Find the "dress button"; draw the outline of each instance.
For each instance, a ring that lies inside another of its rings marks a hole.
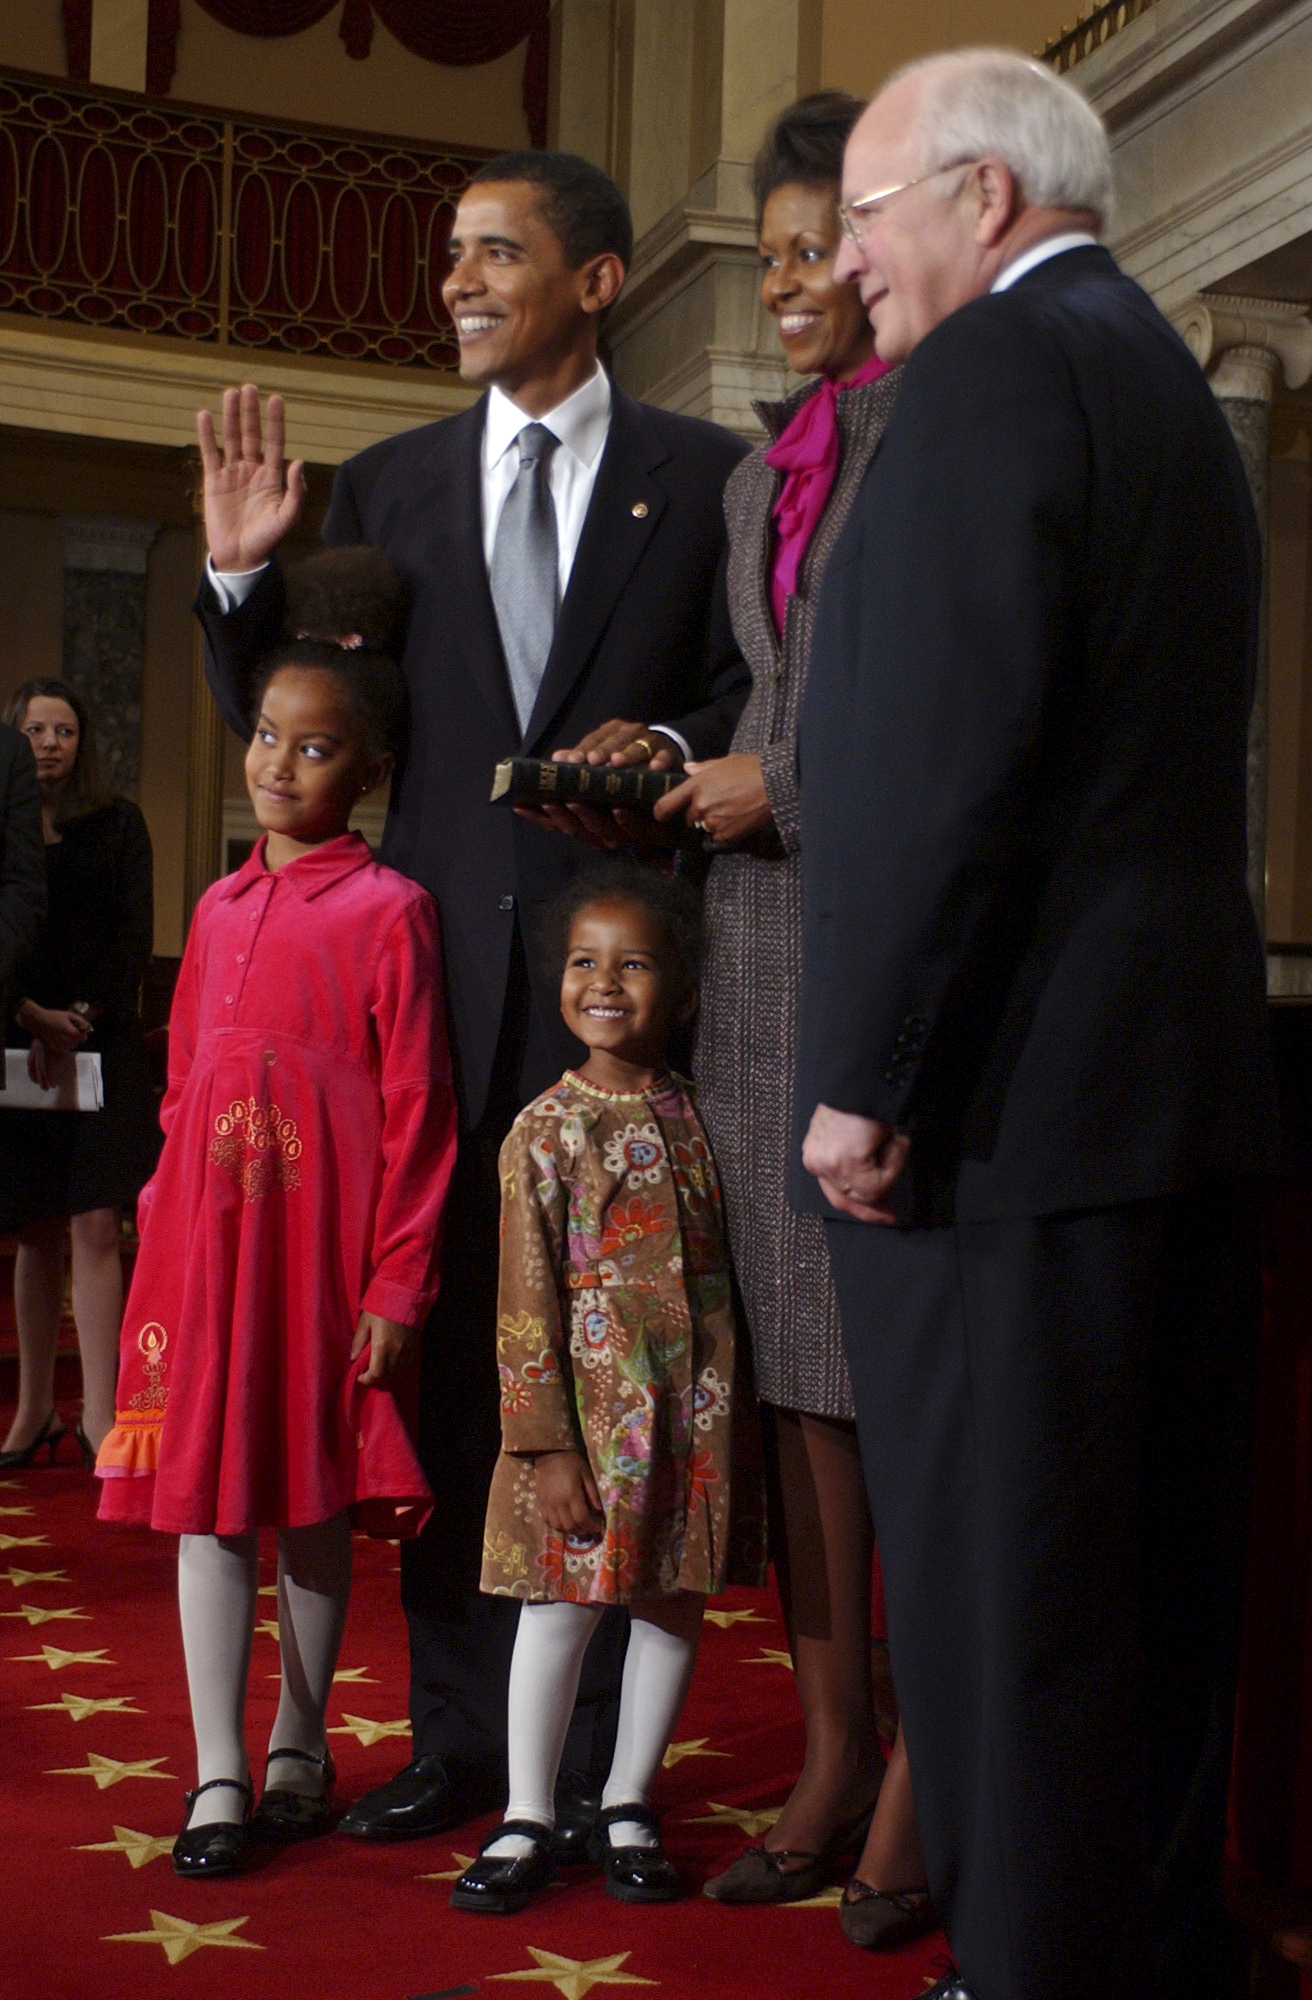
[[[271,1066],[275,1064],[277,1059],[275,1051],[271,1049],[266,1049],[263,1053],[263,1060],[265,1064]]]
[[[236,959],[236,963],[240,965],[245,963],[245,953],[238,953]]]
[[[508,894],[500,896],[498,906],[500,910],[508,912],[514,909],[515,905],[515,899],[513,895]]]
[[[230,1005],[234,1004],[234,997],[232,994],[228,994],[225,998],[225,1004]]]

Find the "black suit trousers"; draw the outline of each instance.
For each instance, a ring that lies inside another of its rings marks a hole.
[[[1250,1184],[1229,1184],[1082,1214],[902,1231],[831,1220],[827,1230],[886,1585],[891,1652],[930,1881],[964,1978],[978,2000],[1227,2000],[1243,1991],[1219,1888],[1242,1579],[1252,1351],[1260,1295],[1255,1194]]]
[[[500,1197],[497,1154],[520,1107],[550,1084],[556,1070],[533,1010],[523,948],[517,933],[487,1107],[473,1131],[463,1133],[445,1215],[440,1294],[423,1334],[418,1451],[436,1501],[423,1535],[401,1545],[401,1592],[411,1648],[410,1714],[414,1755],[443,1754],[464,1763],[504,1766],[509,1672],[519,1614],[518,1601],[481,1594],[479,1587],[486,1501],[500,1442],[496,1330]],[[561,1769],[604,1781],[613,1754],[628,1617],[620,1610],[605,1613],[588,1649]]]

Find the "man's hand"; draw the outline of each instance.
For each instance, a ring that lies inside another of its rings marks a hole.
[[[817,1178],[826,1197],[833,1207],[862,1221],[889,1224],[896,1219],[887,1199],[906,1162],[911,1141],[890,1125],[819,1105],[815,1109],[803,1147],[803,1164]]]
[[[667,821],[682,813],[690,823],[722,846],[744,840],[770,826],[774,818],[764,783],[760,757],[753,753],[731,753],[718,759],[687,764],[688,779],[655,804],[656,820]]]
[[[285,416],[283,399],[275,394],[268,399],[265,435],[262,439],[259,390],[249,382],[240,388],[223,391],[222,454],[217,444],[213,417],[207,408],[198,412],[197,425],[203,472],[204,517],[210,554],[217,571],[248,571],[262,566],[299,518],[306,492],[304,465],[299,460],[284,468]]]
[[[561,1450],[539,1454],[533,1461],[538,1503],[547,1527],[561,1534],[597,1534],[604,1525],[604,1515],[595,1478],[585,1459],[575,1450]]]
[[[418,1329],[395,1322],[367,1310],[361,1314],[352,1345],[350,1359],[355,1360],[368,1344],[370,1351],[368,1363],[358,1379],[361,1387],[383,1386],[392,1379],[416,1336]]]
[[[613,719],[588,733],[576,746],[551,753],[556,761],[618,766],[642,766],[658,771],[674,768],[682,761],[674,741],[642,723]]]

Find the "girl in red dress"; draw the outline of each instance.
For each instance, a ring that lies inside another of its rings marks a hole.
[[[404,686],[393,661],[351,644],[299,638],[280,649],[257,690],[246,780],[263,837],[245,866],[207,891],[193,921],[171,1014],[163,1157],[140,1202],[141,1247],[123,1324],[117,1420],[99,1455],[102,1519],[143,1522],[179,1536],[179,1600],[199,1775],[172,1858],[179,1874],[228,1874],[243,1861],[249,1830],[286,1841],[324,1830],[332,1772],[324,1720],[348,1599],[352,1525],[392,1537],[418,1532],[432,1500],[397,1405],[400,1365],[435,1299],[441,1215],[455,1150],[455,1112],[444,1026],[436,911],[423,889],[373,860],[363,837],[347,830],[352,807],[391,771],[404,725]],[[256,1534],[265,1526],[278,1529],[278,1615],[283,1682],[260,1807],[254,1820],[243,1711],[257,1599]],[[313,559],[358,578],[362,551],[339,551]]]

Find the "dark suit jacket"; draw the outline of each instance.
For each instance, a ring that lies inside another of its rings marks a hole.
[[[899,1195],[908,1221],[1021,1216],[1121,1203],[1180,1189],[1203,1174],[1263,1171],[1271,1162],[1273,1123],[1263,957],[1245,885],[1245,766],[1260,591],[1258,535],[1239,454],[1202,374],[1164,318],[1100,247],[1051,258],[1004,292],[968,303],[923,339],[906,365],[894,414],[825,579],[801,731],[806,930],[797,1118],[802,1131],[817,1101],[895,1124],[912,1134],[912,1168]],[[800,1168],[794,1185],[817,1212],[828,1206]]]
[[[382,548],[411,585],[412,605],[403,657],[412,710],[409,750],[393,784],[382,858],[433,892],[442,920],[448,1001],[464,1120],[475,1123],[485,1100],[506,994],[516,909],[529,958],[538,1035],[555,1065],[536,1087],[544,1090],[580,1051],[559,1020],[558,972],[542,967],[539,935],[542,912],[589,856],[589,849],[488,803],[494,765],[502,758],[567,747],[612,716],[673,724],[703,758],[726,751],[749,679],[733,639],[725,599],[724,484],[747,445],[720,427],[645,406],[614,389],[610,429],[534,714],[524,735],[517,723],[487,579],[481,520],[482,400],[468,411],[371,447],[339,468],[324,532],[328,543],[370,542]],[[226,721],[247,738],[249,673],[278,633],[282,609],[282,579],[275,564],[247,603],[225,618],[207,587],[198,604],[207,639],[207,674]]]
[[[46,869],[36,768],[30,745],[18,731],[0,723],[0,1018],[7,1020],[15,971],[35,946],[46,908]],[[0,1064],[0,1089],[4,1082],[3,1068]]]

